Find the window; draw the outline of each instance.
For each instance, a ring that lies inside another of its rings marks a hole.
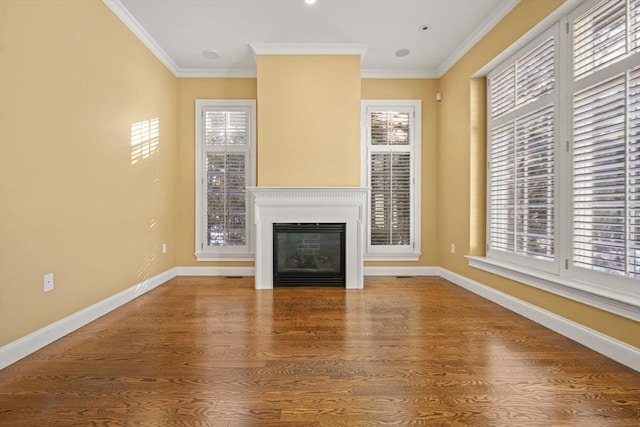
[[[251,242],[248,227],[251,222],[246,187],[255,184],[255,100],[196,100],[196,165],[196,196],[195,253],[198,260],[249,260],[254,258],[250,252]]]
[[[363,186],[371,189],[368,207],[367,250],[365,256],[366,260],[416,260],[420,257],[419,230],[419,199],[420,122],[421,113],[420,101],[380,101],[368,100],[362,102],[362,115],[365,129],[362,133],[363,137]]]
[[[472,264],[483,268],[492,263],[518,272],[515,276],[523,278],[523,271],[537,283],[550,283],[564,295],[595,305],[604,299],[615,302],[602,308],[625,315],[631,312],[619,307],[630,307],[634,317],[640,304],[640,212],[640,65],[640,0],[589,0],[488,74],[488,143],[487,260],[486,264],[472,260]]]
[[[555,213],[554,198],[556,193],[554,156],[557,133],[555,122],[558,100],[556,77],[557,50],[556,45],[557,34],[553,29],[535,40],[522,52],[489,77],[489,104],[490,108],[489,137],[489,216],[490,220],[488,248],[492,256],[508,260],[518,259],[530,266],[547,271],[557,271],[555,252]]]

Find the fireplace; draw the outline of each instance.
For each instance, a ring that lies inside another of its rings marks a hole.
[[[346,223],[273,223],[273,286],[326,286],[345,287],[345,241]]]
[[[274,225],[283,224],[344,224],[343,237],[344,241],[342,253],[339,257],[344,257],[340,269],[344,275],[341,284],[347,289],[363,289],[364,222],[366,217],[366,203],[368,191],[364,188],[347,187],[248,187],[253,210],[254,226],[253,230],[255,253],[255,289],[274,289],[274,273],[281,261],[274,261],[278,247],[274,242]],[[330,261],[335,262],[336,254],[320,254],[320,265],[324,265]],[[299,265],[295,274],[305,273]],[[289,265],[293,266],[295,261],[290,259]],[[294,278],[296,282],[301,282],[301,278]],[[293,267],[286,274],[293,273]]]

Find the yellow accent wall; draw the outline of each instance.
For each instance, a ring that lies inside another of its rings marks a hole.
[[[563,3],[563,0],[520,0],[522,1],[440,79],[440,87],[443,97],[440,107],[438,163],[438,265],[503,292],[636,347],[640,348],[640,326],[637,322],[494,275],[469,267],[464,254],[484,254],[485,230],[485,167],[486,147],[484,78],[473,78],[475,73]],[[449,243],[455,243],[459,249],[456,254],[449,254]]]
[[[418,262],[366,262],[364,266],[376,266],[395,267],[406,266],[410,267],[421,266],[437,266],[437,248],[435,244],[437,237],[437,209],[438,133],[438,104],[435,100],[435,96],[438,89],[438,79],[362,79],[361,83],[362,91],[362,99],[397,99],[420,100],[422,113],[421,122],[422,139],[421,146],[421,256]]]
[[[0,347],[175,266],[175,215],[177,83],[175,78],[158,60],[101,1],[47,0],[1,0],[0,5]],[[43,293],[43,276],[54,272],[55,290]],[[167,243],[168,253],[162,254],[162,243]]]
[[[360,186],[360,55],[258,55],[257,60],[257,114],[258,118],[257,183],[261,186]]]
[[[179,78],[178,83],[178,151],[177,159],[178,185],[176,208],[177,212],[176,233],[176,262],[178,266],[253,266],[254,262],[197,262],[194,255],[195,248],[195,99],[256,99],[257,84],[255,78]]]

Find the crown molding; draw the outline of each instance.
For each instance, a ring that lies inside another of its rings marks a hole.
[[[180,70],[168,54],[164,51],[144,28],[122,4],[119,0],[103,0],[103,2],[138,38],[176,77]]]
[[[544,31],[559,21],[564,16],[568,14],[577,7],[582,4],[583,0],[565,0],[565,2],[545,18],[537,24],[526,33],[499,54],[475,73],[473,77],[484,77],[491,71],[537,37]]]
[[[382,79],[415,79],[436,78],[440,77],[436,71],[432,70],[420,70],[416,69],[412,70],[384,69],[361,69],[361,78]]]
[[[250,43],[249,45],[253,50],[255,55],[356,55],[363,56],[367,48],[367,45],[361,44],[313,44],[291,43]]]
[[[239,69],[224,69],[220,68],[216,69],[199,69],[196,68],[192,69],[180,69],[176,75],[179,78],[257,78],[257,71],[255,68]]]
[[[257,70],[254,68],[248,68],[246,69],[180,69],[176,75],[179,78],[257,78]],[[432,70],[425,71],[417,70],[371,69],[363,69],[361,72],[361,78],[367,79],[416,79],[439,78],[438,74]]]
[[[438,69],[437,76],[441,77],[478,42],[499,22],[521,1],[519,0],[504,0],[500,7],[491,14],[491,16],[480,25],[477,30],[464,40],[461,44],[441,65]]]

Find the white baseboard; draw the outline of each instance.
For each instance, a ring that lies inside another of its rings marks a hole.
[[[596,331],[489,287],[483,284],[439,267],[365,267],[364,272],[366,276],[438,276],[548,328],[614,360],[635,370],[640,372],[640,350]],[[176,267],[146,280],[125,290],[16,340],[0,348],[0,370],[115,309],[177,276],[254,276],[254,267]]]
[[[626,366],[640,372],[640,350],[634,347],[577,323],[497,290],[448,270],[440,268],[439,276],[457,285],[541,325],[577,342]]]
[[[186,267],[177,267],[178,272],[177,276],[240,276],[255,277],[255,267],[210,267],[188,266]],[[438,276],[440,271],[439,267],[364,267],[364,276]]]
[[[176,276],[178,271],[176,268],[172,268],[122,291],[112,296],[48,325],[38,330],[1,347],[0,348],[0,369],[2,369],[91,322],[147,292],[165,283]]]
[[[440,271],[439,267],[368,267],[364,266],[364,276],[438,276]]]

